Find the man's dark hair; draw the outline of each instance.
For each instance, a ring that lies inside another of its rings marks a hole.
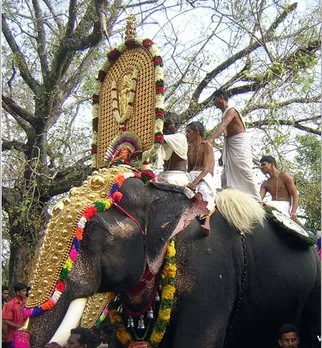
[[[29,287],[25,284],[21,283],[16,283],[14,286],[14,290],[15,292],[26,289],[27,291]]]
[[[266,162],[274,165],[277,170],[277,164],[275,158],[271,156],[263,156],[260,161],[260,163]]]
[[[167,111],[165,114],[164,125],[168,125],[173,124],[177,127],[178,127],[180,123],[179,122],[179,117],[176,113]]]
[[[281,339],[283,334],[292,332],[296,333],[298,338],[299,338],[299,331],[297,327],[291,324],[285,324],[281,326],[279,330],[279,338]]]
[[[214,97],[215,97],[224,96],[222,97],[226,100],[224,101],[228,101],[228,100],[230,96],[228,92],[222,89],[219,89],[214,92]]]
[[[187,125],[187,128],[189,128],[195,131],[196,130],[198,130],[201,137],[203,137],[205,132],[205,128],[203,124],[202,123],[198,121],[194,121]]]
[[[80,327],[72,329],[71,330],[71,334],[74,334],[79,335],[79,340],[78,338],[79,344],[87,344],[87,347],[90,348],[96,348],[97,346],[100,342],[99,338],[97,337],[91,329]]]
[[[8,286],[4,285],[2,285],[2,292],[6,290],[8,290]]]

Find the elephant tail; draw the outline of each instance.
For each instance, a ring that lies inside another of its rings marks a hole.
[[[228,223],[242,234],[246,233],[250,233],[257,224],[263,225],[264,223],[265,212],[262,205],[257,201],[247,194],[239,190],[230,188],[222,191],[216,197],[216,204],[218,209]]]

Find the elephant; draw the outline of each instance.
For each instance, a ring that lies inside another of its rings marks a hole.
[[[175,239],[176,259],[175,293],[170,319],[158,348],[191,348],[196,347],[211,348],[254,347],[270,348],[276,345],[276,332],[282,324],[291,323],[299,327],[304,347],[318,347],[320,334],[320,265],[315,248],[301,243],[281,231],[281,227],[265,218],[262,206],[254,201],[263,219],[241,231],[247,208],[253,204],[245,193],[238,196],[237,190],[228,189],[217,195],[217,208],[211,216],[211,233],[206,238],[200,231],[200,222],[196,214],[198,202],[187,198],[181,188],[172,185],[152,183],[144,184],[137,175],[126,179],[120,189],[119,201],[106,210],[98,212],[86,222],[78,256],[69,275],[64,291],[54,308],[30,320],[31,348],[42,348],[49,342],[63,319],[69,304],[75,299],[86,298],[96,293],[110,292],[122,296],[125,325],[130,318],[125,309],[138,313],[143,308],[150,308],[151,293],[155,290],[159,272],[162,267],[162,259],[169,241]],[[228,220],[234,205],[244,209],[240,214],[236,213],[235,222]],[[115,335],[110,347],[119,348],[124,346]],[[149,326],[145,318],[147,340],[155,318],[151,320]],[[153,280],[141,279],[150,268]],[[225,191],[229,193],[220,205],[220,195],[225,198]],[[140,292],[130,292],[144,284]],[[121,297],[115,297],[114,302],[119,301]],[[140,321],[134,318],[135,325]],[[103,174],[96,172],[93,176]]]

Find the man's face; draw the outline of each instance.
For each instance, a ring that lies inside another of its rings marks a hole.
[[[223,107],[224,103],[224,101],[225,101],[223,96],[216,96],[214,100],[214,103],[217,108],[219,108]]]
[[[175,134],[176,132],[176,128],[174,124],[164,124],[164,134],[168,135],[171,134]]]
[[[111,340],[112,340],[113,332],[114,331],[107,332],[101,331],[100,335],[101,343],[106,344],[110,344]]]
[[[64,347],[65,348],[81,348],[85,346],[85,345],[79,343],[80,335],[78,334],[71,334],[67,342]]]
[[[21,299],[26,299],[27,297],[27,289],[21,289],[23,290],[16,291],[16,296]]]
[[[270,173],[271,168],[272,166],[272,164],[264,161],[260,164],[260,168],[262,172],[262,173],[266,174]]]
[[[199,134],[198,130],[194,130],[188,127],[186,130],[186,136],[188,143],[193,143],[195,141]]]
[[[7,290],[3,290],[2,293],[2,299],[7,300],[9,295],[9,291]]]
[[[281,339],[278,340],[280,346],[284,348],[297,348],[299,344],[299,339],[296,333],[294,332],[288,332],[290,333],[286,333],[282,334]]]

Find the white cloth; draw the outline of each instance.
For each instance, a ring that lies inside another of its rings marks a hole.
[[[210,173],[206,173],[208,174],[196,185],[196,193],[198,193],[199,192],[202,196],[203,201],[207,202],[207,206],[206,206],[209,211],[213,210],[215,206],[215,195],[216,197],[215,182],[214,178]],[[201,172],[202,171],[191,171],[188,173],[190,176],[190,182],[191,182],[197,178]]]
[[[266,204],[275,208],[279,210],[279,211],[287,216],[290,216],[291,203],[288,201],[278,201],[274,200],[272,201],[266,202]]]
[[[182,186],[186,186],[190,181],[190,177],[188,173],[177,170],[169,170],[161,173],[157,176],[157,182],[173,184],[174,185]]]
[[[184,160],[187,160],[188,146],[187,140],[185,135],[180,133],[178,133],[174,134],[164,135],[164,143],[162,143],[157,153],[157,168],[158,168],[162,167],[165,160],[169,160],[173,153],[174,152],[181,158]]]
[[[246,132],[245,132],[229,137],[225,137],[223,153],[222,157],[224,166],[221,178],[222,189],[229,188],[233,188],[238,189],[250,195],[256,200],[260,201],[259,191],[255,183],[255,177],[252,168],[252,160],[251,149]]]

